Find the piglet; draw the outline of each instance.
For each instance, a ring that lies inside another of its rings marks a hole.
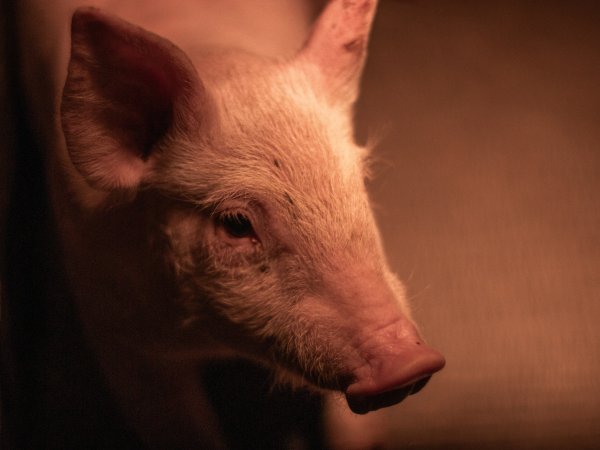
[[[373,0],[331,0],[322,11],[302,48],[290,58],[268,58],[241,51],[202,47],[201,42],[186,53],[167,39],[95,8],[78,8],[72,18],[70,59],[56,123],[59,136],[48,159],[50,193],[70,289],[89,341],[123,413],[150,448],[216,448],[225,445],[204,385],[197,380],[197,366],[219,360],[244,358],[275,370],[281,379],[323,391],[342,392],[351,411],[361,414],[391,405],[420,390],[445,363],[440,353],[426,345],[411,317],[403,286],[389,270],[364,184],[370,150],[354,143],[352,114],[377,1]]]

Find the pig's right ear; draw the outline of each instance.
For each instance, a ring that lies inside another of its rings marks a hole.
[[[377,0],[329,0],[323,11],[318,18],[308,39],[296,58],[296,63],[317,69],[318,78],[329,93],[329,99],[332,103],[346,107],[351,106],[357,98],[360,79],[367,52],[367,44],[377,5]]]
[[[192,64],[184,53],[167,40],[93,8],[82,8],[75,12],[72,21],[72,46],[67,78],[62,98],[61,111],[62,125],[70,158],[76,168],[92,187],[105,190],[136,188],[149,171],[158,145],[170,133],[194,126],[199,117],[194,109],[205,92]]]

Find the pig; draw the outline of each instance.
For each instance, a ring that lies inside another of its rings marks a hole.
[[[331,0],[326,4],[300,48],[286,55],[205,44],[196,34],[178,33],[176,25],[154,15],[147,23],[132,24],[116,15],[120,8],[141,8],[133,2],[106,2],[73,10],[69,34],[71,43],[48,40],[38,44],[52,47],[47,59],[24,59],[25,88],[35,83],[40,69],[48,71],[46,102],[29,99],[44,151],[48,190],[68,292],[88,344],[122,416],[147,448],[228,448],[228,443],[207,387],[198,376],[199,369],[221,361],[244,359],[274,372],[277,382],[314,390],[324,396],[342,394],[351,412],[361,414],[396,404],[422,388],[445,363],[443,356],[424,342],[412,318],[403,286],[389,269],[365,188],[370,150],[354,142],[353,113],[376,4],[376,0]],[[201,29],[203,18],[201,10],[193,19]],[[339,401],[326,403],[342,409]]]

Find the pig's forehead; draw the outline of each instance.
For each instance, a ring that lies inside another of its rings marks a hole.
[[[214,103],[216,116],[208,136],[184,141],[177,152],[167,158],[167,170],[162,178],[176,190],[188,193],[195,199],[216,203],[225,198],[258,196],[270,202],[299,212],[301,216],[326,215],[328,211],[337,211],[337,215],[354,214],[347,205],[364,205],[363,162],[366,151],[353,143],[350,116],[331,106],[304,72],[283,64],[273,64],[264,66],[222,69],[204,80],[210,99]]]
[[[355,144],[352,135],[351,119],[348,113],[332,106],[304,72],[285,66],[275,66],[273,70],[258,71],[222,82],[213,92],[218,118],[218,144],[242,160],[251,159],[262,160],[266,164],[275,163],[281,170],[325,167],[329,170],[341,170],[350,175],[361,170],[366,151]]]

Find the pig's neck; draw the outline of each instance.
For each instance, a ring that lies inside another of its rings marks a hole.
[[[124,416],[150,448],[188,448],[192,442],[200,448],[224,448],[218,424],[198,377],[197,365],[216,356],[225,356],[209,335],[183,336],[177,332],[179,318],[172,313],[165,300],[170,298],[171,285],[159,269],[161,262],[149,252],[144,224],[142,207],[125,208],[92,213],[90,208],[80,203],[81,196],[73,196],[72,192],[83,187],[81,180],[56,159],[48,163],[52,202],[68,289],[83,327],[83,333]],[[110,201],[105,194],[88,194],[88,199],[93,197],[93,202]],[[187,340],[193,338],[196,343],[195,350],[191,354]],[[67,179],[71,184],[58,181]]]

